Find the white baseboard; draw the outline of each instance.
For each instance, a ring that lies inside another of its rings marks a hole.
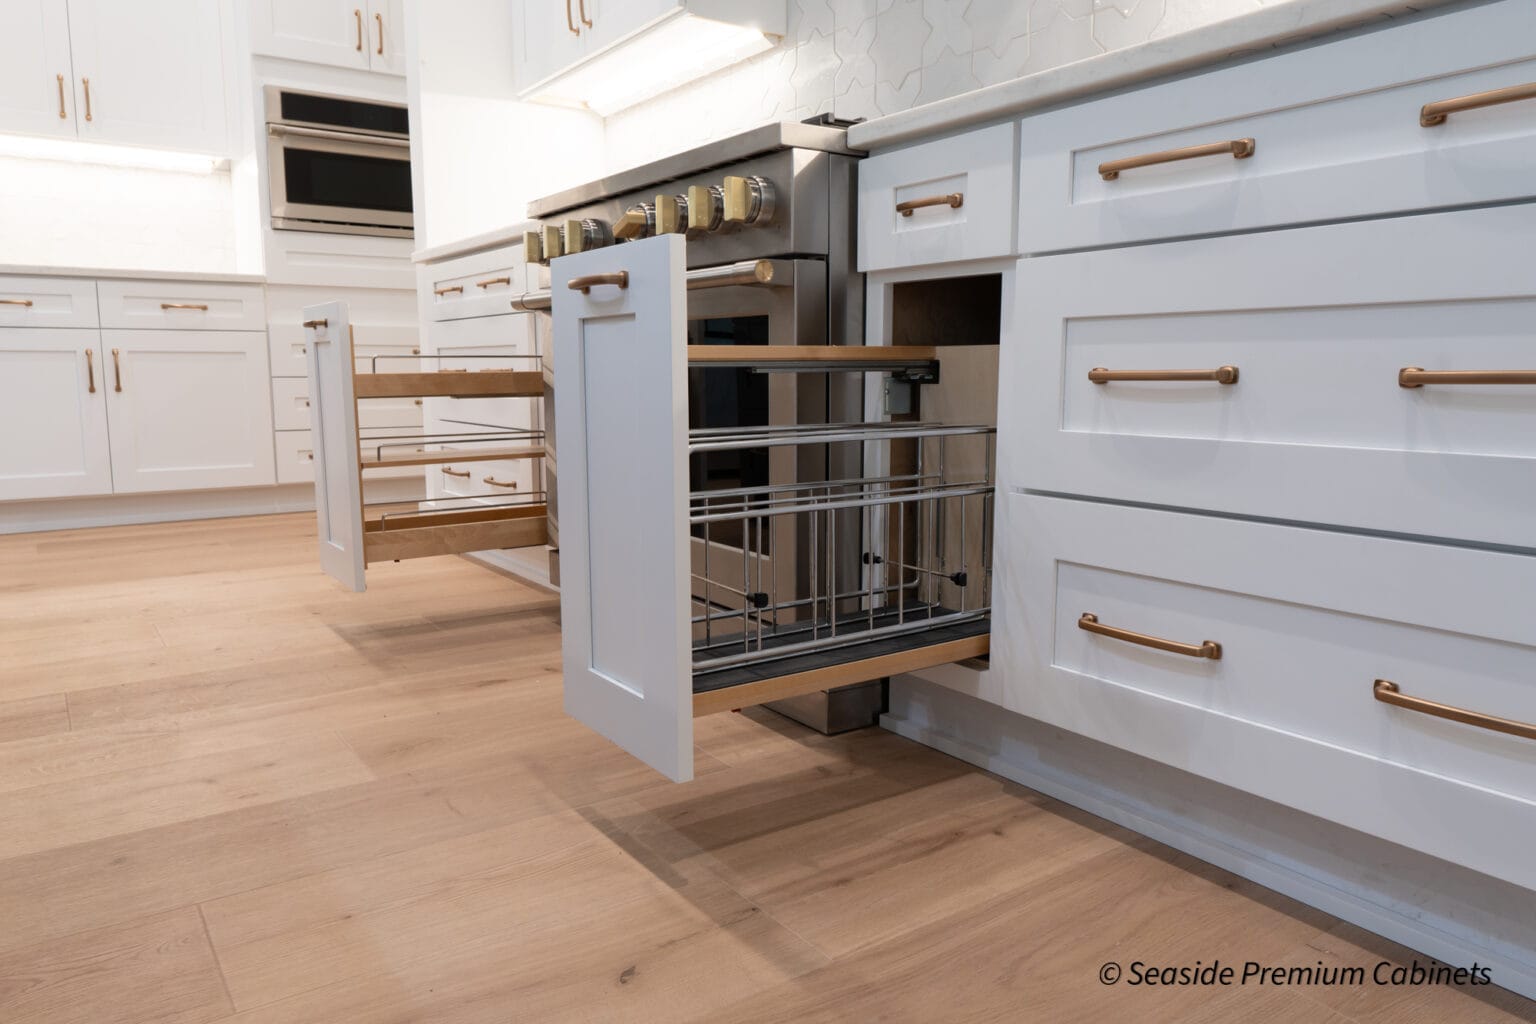
[[[542,545],[534,547],[485,551],[466,553],[464,557],[550,592],[558,593],[558,586],[549,579],[549,549]]]
[[[1008,712],[909,675],[891,680],[890,710],[881,720],[885,728],[1125,827],[1448,964],[1491,966],[1493,983],[1536,999],[1536,893]]]

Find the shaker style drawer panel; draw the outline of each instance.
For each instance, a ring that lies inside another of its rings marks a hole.
[[[1536,279],[1529,271],[1530,238],[1536,237],[1536,205],[1451,213],[1023,260],[1017,273],[1018,344],[1001,353],[1001,379],[1022,398],[1000,410],[1002,480],[1010,487],[1536,549]]]
[[[457,497],[513,498],[525,496],[537,490],[535,476],[538,459],[527,459],[482,461],[448,463],[428,468],[429,493],[434,498]],[[462,449],[473,453],[473,445]],[[443,450],[455,450],[450,446],[443,446]]]
[[[1536,557],[1014,494],[1001,516],[1023,559],[1012,568],[993,660],[1008,679],[1009,706],[1027,715],[1535,889],[1536,866],[1527,853],[1536,830],[1536,641]]]
[[[98,283],[101,311],[101,326],[108,328],[143,328],[199,330],[266,330],[266,313],[262,286],[255,284],[232,284],[167,281],[137,281],[103,280]]]
[[[1020,251],[1038,253],[1523,198],[1536,194],[1536,8],[1526,0],[1507,1],[1399,25],[1387,31],[1325,44],[1023,119],[1020,134]]]
[[[93,279],[0,276],[0,327],[98,327],[96,283]]]
[[[274,428],[279,431],[310,430],[310,399],[307,379],[293,378],[277,378],[272,381]],[[361,404],[358,410],[359,428],[420,427],[423,420],[422,399],[407,396],[377,400]]]
[[[529,314],[508,314],[499,316],[442,322],[429,325],[430,352],[436,357],[425,361],[430,368],[443,371],[476,373],[491,370],[540,371],[541,365],[536,356],[532,324],[534,317]],[[538,402],[522,398],[445,398],[427,399],[434,431],[469,432],[477,430],[527,430],[534,428]]]
[[[985,128],[956,137],[887,152],[862,161],[859,166],[859,270],[865,271],[1003,256],[1012,252],[1015,129],[1011,124]]]
[[[422,368],[421,361],[407,358],[421,353],[418,328],[398,325],[357,324],[355,330],[356,372],[411,372]],[[290,324],[273,323],[269,332],[273,376],[301,378],[307,376],[304,331],[301,320]]]
[[[313,483],[315,476],[315,452],[311,430],[278,430],[275,435],[277,468],[277,480],[278,484]],[[424,470],[421,466],[385,467],[370,474],[368,480],[389,479],[422,479]],[[362,440],[379,438],[392,433],[392,428],[369,428],[358,431]]]
[[[522,293],[526,288],[522,248],[520,244],[429,265],[425,270],[424,279],[430,287],[424,298],[432,320],[441,321],[508,313],[512,297]]]

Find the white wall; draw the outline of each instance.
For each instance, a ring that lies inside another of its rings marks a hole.
[[[101,267],[115,269],[226,272],[236,271],[234,193],[228,171],[200,174],[16,157],[0,158],[0,263]]]
[[[606,119],[607,166],[616,170],[707,142],[773,120],[797,121],[828,111],[843,119],[871,118],[1253,11],[1285,0],[789,0],[789,31],[783,44],[766,53]]]

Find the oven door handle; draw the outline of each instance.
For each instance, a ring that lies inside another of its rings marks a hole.
[[[277,123],[268,123],[268,133],[273,136],[295,136],[343,143],[399,149],[409,149],[409,140],[401,138],[330,130],[316,129]]]
[[[685,274],[685,285],[689,291],[728,287],[784,288],[793,285],[794,260],[758,259],[720,266],[694,269]],[[552,300],[550,291],[546,289],[525,293],[513,299],[511,305],[514,310],[526,312],[547,310],[551,308]]]

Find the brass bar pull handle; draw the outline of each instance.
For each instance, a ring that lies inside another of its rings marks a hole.
[[[1373,686],[1373,694],[1377,701],[1435,717],[1523,738],[1536,740],[1536,725],[1490,715],[1403,694],[1397,683],[1384,679],[1376,679]]]
[[[618,272],[597,274],[575,277],[568,282],[568,288],[572,290],[578,290],[585,294],[590,294],[591,288],[595,286],[606,285],[613,285],[621,289],[627,289],[629,278],[627,270]]]
[[[82,79],[85,108],[85,118],[87,122],[93,121],[92,106],[90,88],[90,79],[87,77]]]
[[[111,351],[113,360],[114,374],[114,391],[119,393],[123,390],[121,378],[120,355],[120,350],[114,347]]]
[[[1492,371],[1468,370],[1446,370],[1434,371],[1416,367],[1405,367],[1399,370],[1398,383],[1402,388],[1418,388],[1428,384],[1455,385],[1536,385],[1536,370],[1514,370]]]
[[[17,305],[25,307],[31,307],[35,303],[30,299],[0,298],[0,304],[9,305]]]
[[[1162,151],[1104,162],[1098,166],[1098,172],[1104,181],[1116,180],[1122,171],[1154,165],[1210,156],[1230,154],[1234,159],[1244,159],[1252,156],[1256,148],[1255,138],[1243,138]]]
[[[159,304],[162,311],[176,309],[208,311],[209,307],[207,304],[195,303],[185,303],[163,302]]]
[[[96,393],[96,388],[94,376],[94,354],[92,349],[86,348],[85,354],[87,362],[88,374],[88,393],[92,394]]]
[[[1222,645],[1213,641],[1204,641],[1199,644],[1187,644],[1101,624],[1095,614],[1083,613],[1078,620],[1079,628],[1092,633],[1134,644],[1190,657],[1217,660],[1222,659]]]
[[[1095,384],[1103,384],[1114,381],[1167,382],[1213,382],[1223,385],[1234,385],[1239,379],[1239,368],[1229,364],[1212,369],[1136,370],[1112,370],[1101,367],[1091,369],[1088,373],[1088,379]]]
[[[361,9],[354,9],[354,13],[356,28],[356,41],[355,48],[357,52],[363,52],[364,44],[364,34],[363,15]]]
[[[573,34],[579,35],[580,31],[575,24],[572,13],[571,0],[566,0],[566,12],[569,31]]]
[[[579,5],[580,19],[583,25],[588,28],[593,28],[593,21],[587,15],[585,8],[585,0],[579,0]]]
[[[447,466],[443,466],[441,472],[445,475],[468,479],[471,475],[470,471],[459,471]]]
[[[56,75],[59,105],[59,115],[60,119],[67,119],[65,91],[64,86],[64,76],[61,74]]]
[[[942,206],[947,206],[951,208],[959,208],[963,206],[964,194],[960,192],[931,196],[897,203],[895,209],[904,217],[911,217],[915,210],[929,207]]]
[[[439,297],[451,294],[462,294],[464,290],[463,286],[454,285],[456,286],[448,286],[440,288],[434,290],[434,294]]]
[[[384,26],[381,13],[376,12],[375,15],[377,26],[377,32],[378,38],[376,51],[376,55],[384,55]]]
[[[302,326],[306,329],[322,329],[328,327],[328,320],[323,318],[321,319],[307,320],[303,322]]]
[[[512,482],[500,481],[491,476],[483,477],[483,482],[492,486],[504,488],[515,489],[519,486],[517,482]]]
[[[1430,103],[1421,107],[1420,123],[1424,128],[1443,124],[1450,114],[1506,103],[1536,98],[1536,83],[1526,83]]]
[[[487,289],[499,284],[510,286],[510,278],[506,276],[502,276],[476,282],[476,286],[481,289]]]

